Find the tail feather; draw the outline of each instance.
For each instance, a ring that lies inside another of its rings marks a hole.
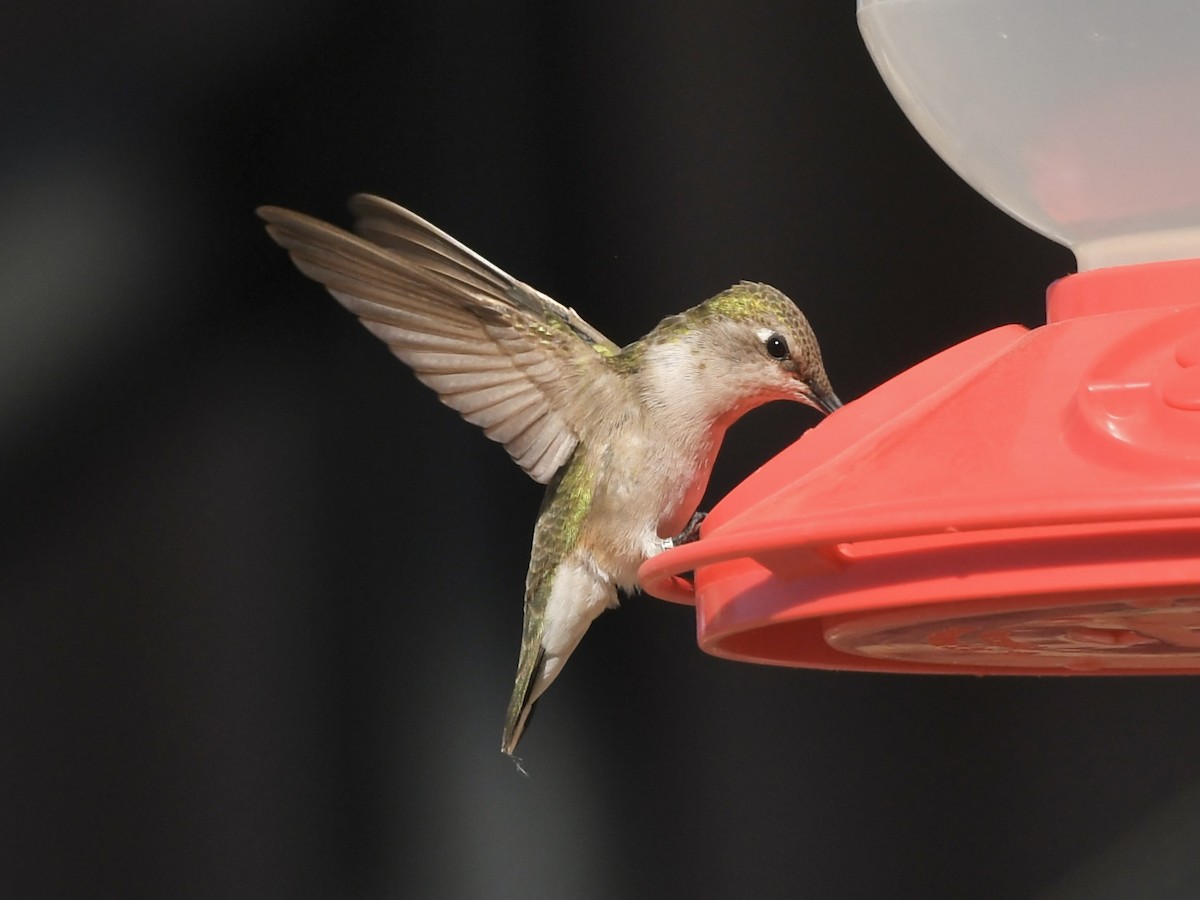
[[[538,683],[544,668],[545,658],[545,651],[539,644],[535,653],[532,646],[525,644],[522,649],[518,672],[514,688],[507,711],[501,750],[507,755],[512,756],[529,720],[535,703],[540,692],[535,693],[534,688]]]

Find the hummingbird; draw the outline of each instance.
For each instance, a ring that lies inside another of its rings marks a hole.
[[[525,589],[523,630],[516,679],[504,723],[501,751],[512,757],[534,705],[557,677],[595,618],[637,588],[637,569],[648,558],[697,537],[703,514],[697,512],[726,429],[746,412],[772,400],[795,400],[829,414],[841,406],[828,380],[814,332],[795,304],[773,286],[742,281],[680,314],[666,317],[643,338],[620,348],[568,307],[509,275],[415,214],[383,198],[359,193],[349,201],[355,233],[297,212],[269,205],[257,209],[271,238],[288,252],[298,270],[327,289],[450,407],[501,445],[532,479],[548,486],[536,522]]]

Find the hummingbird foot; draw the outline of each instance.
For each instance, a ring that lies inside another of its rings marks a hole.
[[[683,545],[694,541],[699,538],[700,526],[707,516],[708,512],[696,511],[691,518],[681,533],[675,537],[664,542],[665,549],[669,549]]]

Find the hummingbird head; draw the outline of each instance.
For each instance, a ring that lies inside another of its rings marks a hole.
[[[658,352],[646,354],[657,358],[664,382],[668,377],[675,387],[673,403],[678,402],[684,381],[692,383],[697,399],[709,407],[716,418],[732,420],[760,404],[779,399],[799,401],[829,414],[842,405],[830,386],[813,329],[794,303],[777,289],[764,284],[741,282],[682,314],[665,319],[649,336],[649,342]]]

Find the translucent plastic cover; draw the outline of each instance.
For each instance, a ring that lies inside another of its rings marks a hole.
[[[892,93],[925,139],[970,184],[1014,217],[1074,250],[1081,269],[1200,256],[1200,1],[1180,0],[858,0],[858,20],[864,39]]]

